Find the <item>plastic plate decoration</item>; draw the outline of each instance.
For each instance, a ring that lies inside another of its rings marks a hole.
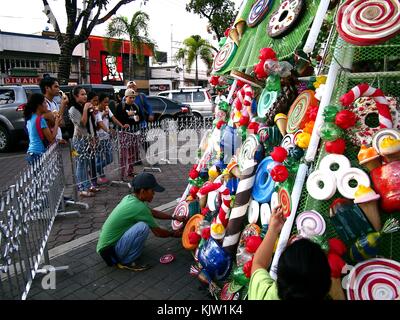
[[[170,263],[175,260],[175,256],[172,254],[167,254],[163,255],[160,259],[160,263],[162,264],[166,264]]]

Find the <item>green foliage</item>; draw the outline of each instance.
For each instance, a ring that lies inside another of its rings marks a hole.
[[[209,26],[212,31],[216,34],[218,41],[224,36],[224,31],[233,23],[237,13],[235,9],[235,5],[233,1],[227,0],[191,0],[186,6],[186,10],[193,13],[198,14],[202,17],[206,18],[209,22]]]

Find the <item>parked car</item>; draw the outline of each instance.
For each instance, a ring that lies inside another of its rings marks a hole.
[[[203,116],[212,116],[213,106],[211,97],[208,89],[204,89],[200,87],[187,87],[176,90],[171,90],[165,91],[158,93],[158,96],[166,97],[170,99],[185,103],[190,105],[193,113],[197,113]]]
[[[25,129],[25,120],[23,114],[24,107],[32,93],[41,93],[40,87],[37,85],[24,86],[14,85],[8,86],[0,86],[0,152],[4,152],[10,149],[11,146],[20,139],[27,139],[27,135]]]
[[[193,117],[197,119],[202,116],[198,114],[193,114],[191,108],[188,104],[184,104],[178,101],[175,101],[164,97],[158,96],[149,96],[147,98],[148,102],[152,108],[154,114],[155,120],[160,122],[162,127],[162,122],[173,120],[178,120],[178,121]]]

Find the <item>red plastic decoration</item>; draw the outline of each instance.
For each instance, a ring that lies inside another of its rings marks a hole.
[[[247,130],[251,130],[255,133],[253,134],[257,134],[259,129],[259,123],[255,122],[250,122],[247,128],[249,129]]]
[[[342,270],[346,263],[345,262],[341,257],[336,254],[332,253],[328,253],[328,260],[331,270],[331,277],[336,278],[340,278],[341,276]]]
[[[188,236],[189,240],[189,243],[193,245],[197,245],[200,241],[201,240],[201,236],[195,232],[193,231],[191,232],[190,232]]]
[[[204,217],[205,216],[208,214],[209,210],[207,207],[201,209],[201,213]]]
[[[239,125],[242,126],[247,126],[250,120],[250,118],[251,117],[247,116],[242,115],[239,121]]]
[[[332,238],[328,240],[329,246],[329,253],[333,253],[336,254],[341,257],[347,252],[347,248],[343,241],[337,238]]]
[[[330,153],[339,154],[343,154],[345,150],[346,145],[345,144],[345,140],[341,138],[340,138],[333,141],[327,141],[325,144],[325,148],[326,152]]]
[[[195,199],[197,195],[198,190],[199,192],[199,187],[195,186],[192,186],[189,191],[189,192],[193,199]]]
[[[286,149],[282,147],[278,146],[280,147],[274,147],[273,151],[270,154],[270,155],[274,161],[281,162],[281,163],[286,159],[288,154]]]
[[[209,83],[213,86],[215,86],[219,84],[219,76],[211,76],[210,80],[209,78]]]
[[[257,249],[261,244],[262,242],[262,238],[259,236],[249,236],[246,240],[246,246],[245,248],[247,252],[251,253],[255,253]]]
[[[335,124],[341,128],[343,129],[347,129],[355,125],[357,118],[354,112],[353,112],[349,110],[340,110],[336,115],[335,120]]]
[[[248,261],[243,265],[243,272],[247,278],[250,278],[251,274],[251,270],[253,261],[253,259]]]
[[[229,36],[229,34],[231,27],[229,27],[225,30],[224,35],[227,39]]]
[[[189,175],[189,177],[194,180],[195,179],[199,176],[199,172],[196,169],[197,165],[195,168],[195,166],[190,170]]]
[[[259,80],[265,80],[268,75],[264,68],[264,62],[262,61],[260,62],[254,66],[254,72],[256,76]]]
[[[269,59],[276,60],[277,60],[276,54],[274,50],[272,48],[268,48],[262,48],[260,51],[259,59],[264,62]]]
[[[226,122],[222,120],[218,121],[218,123],[216,124],[216,128],[219,129],[225,124],[226,124]]]
[[[307,113],[308,119],[311,121],[315,121],[317,116],[318,110],[319,109],[318,105],[316,106],[310,106],[310,107]]]
[[[273,167],[270,173],[270,174],[272,178],[275,182],[283,182],[288,178],[289,174],[288,170],[287,169],[284,165],[275,165],[277,166]]]
[[[388,213],[392,213],[400,210],[400,168],[400,161],[393,161],[383,166],[373,169],[370,174],[374,187],[375,191],[381,195],[380,203],[381,207],[384,211]]]
[[[208,240],[210,237],[210,227],[206,228],[204,228],[201,233],[201,237],[206,240]]]

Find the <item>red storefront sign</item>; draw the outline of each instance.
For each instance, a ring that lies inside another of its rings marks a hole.
[[[4,79],[5,84],[15,84],[26,85],[35,84],[39,84],[40,80],[40,78],[38,77],[8,77]]]

